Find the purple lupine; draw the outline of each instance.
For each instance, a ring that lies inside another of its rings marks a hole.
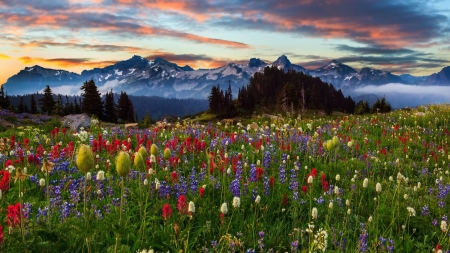
[[[242,162],[239,160],[237,163],[236,167],[235,178],[237,179],[241,179],[243,170],[242,167]]]
[[[296,241],[292,241],[291,244],[291,252],[297,252],[298,250],[299,243],[298,240],[294,240]]]
[[[281,164],[279,168],[279,177],[280,183],[284,184],[286,181],[286,173],[284,164]]]
[[[191,194],[196,194],[198,190],[198,182],[196,178],[196,172],[195,168],[196,167],[192,168],[191,175],[190,173],[189,180],[190,182],[189,187]]]
[[[270,153],[269,151],[265,151],[264,154],[263,162],[263,166],[266,168],[269,168],[270,167],[271,157]]]
[[[240,183],[238,179],[236,179],[232,181],[229,186],[229,190],[232,192],[234,197],[240,197]]]
[[[264,194],[266,195],[270,195],[269,188],[269,180],[267,176],[264,176],[263,182],[264,186]]]
[[[256,164],[251,164],[250,167],[250,171],[249,182],[255,182],[257,181]]]
[[[366,252],[368,248],[368,234],[366,229],[365,228],[365,224],[363,223],[361,223],[361,233],[359,239],[359,244],[358,242],[359,248],[359,250],[362,252]]]
[[[264,231],[260,231],[258,234],[259,237],[258,242],[258,247],[261,252],[263,252],[264,248],[264,237],[265,235]]]

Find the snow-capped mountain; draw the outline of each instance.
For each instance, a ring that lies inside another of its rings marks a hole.
[[[281,68],[285,70],[285,71],[294,70],[298,72],[302,72],[306,74],[310,74],[308,73],[310,72],[303,67],[299,65],[293,64],[290,61],[284,54],[281,56],[275,61],[271,64],[268,66],[276,66],[281,69]]]
[[[25,69],[14,75],[9,78],[4,86],[9,95],[32,93],[36,92],[45,88],[46,85],[55,86],[60,86],[66,84],[73,85],[80,82],[80,75],[76,73],[70,72],[63,70],[57,70],[44,68],[40,66],[36,65],[31,67],[25,67]]]
[[[334,60],[318,69],[308,70],[299,65],[292,64],[286,56],[282,55],[275,62],[267,63],[257,58],[252,58],[245,64],[230,63],[219,68],[194,70],[188,66],[182,67],[158,57],[151,61],[139,56],[134,56],[127,60],[102,68],[96,68],[83,71],[79,74],[62,70],[47,69],[39,66],[27,67],[8,79],[3,86],[6,92],[10,95],[28,94],[42,91],[49,84],[55,94],[81,94],[80,88],[83,82],[93,79],[100,92],[104,93],[112,88],[114,92],[126,91],[129,95],[146,96],[155,96],[181,98],[200,98],[205,99],[210,93],[212,86],[217,85],[224,89],[231,85],[233,94],[237,95],[238,89],[249,83],[249,79],[257,72],[263,72],[264,68],[274,66],[282,68],[286,71],[291,70],[300,71],[306,74],[318,77],[324,81],[333,84],[336,89],[348,90],[365,85],[381,85],[389,83],[410,83],[399,77],[386,71],[364,68],[358,71],[349,66]],[[437,74],[434,74],[424,81],[422,85],[446,84],[450,84],[449,66]]]
[[[322,81],[327,82],[333,84],[337,88],[342,88],[349,85],[354,79],[356,82],[356,78],[352,79],[357,75],[357,71],[347,65],[341,63],[333,59],[331,62],[313,71],[309,71],[312,76],[319,77]]]

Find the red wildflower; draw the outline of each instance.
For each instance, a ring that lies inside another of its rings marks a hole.
[[[203,187],[200,187],[199,191],[200,193],[200,197],[203,197],[204,195],[204,191],[205,191]]]
[[[275,183],[275,181],[274,177],[271,177],[269,181],[270,188],[271,187],[273,187]]]
[[[442,250],[442,248],[440,244],[437,244],[435,248],[435,252],[439,252],[437,251]]]
[[[324,173],[322,173],[321,176],[321,181],[322,183],[326,181],[326,177]]]
[[[178,176],[176,172],[175,171],[171,173],[171,176],[174,181],[177,180]]]
[[[0,223],[0,243],[1,245],[4,241],[4,234],[2,225]]]
[[[326,192],[329,190],[329,183],[327,181],[323,181],[322,184],[323,191]]]
[[[162,209],[162,217],[166,220],[170,218],[172,214],[172,210],[169,204],[164,204],[163,208]]]
[[[6,167],[13,165],[12,161],[11,160],[7,160],[5,164],[5,168]]]
[[[287,206],[288,205],[288,201],[287,194],[285,194],[284,193],[282,202],[283,206]]]
[[[257,177],[258,180],[262,178],[264,171],[261,167],[258,167],[256,171]]]
[[[317,176],[317,169],[315,168],[313,168],[311,172],[312,175],[315,179]]]
[[[181,215],[182,214],[186,214],[187,212],[188,206],[186,201],[186,197],[183,195],[182,195],[178,198],[177,203],[177,208]]]
[[[7,191],[9,188],[10,177],[10,173],[7,171],[0,171],[0,189],[3,193]]]
[[[15,204],[8,206],[7,211],[8,213],[6,218],[6,222],[10,228],[11,227],[19,226],[20,222],[20,203],[16,203],[18,204]]]
[[[308,190],[307,186],[302,186],[302,192],[306,194]]]

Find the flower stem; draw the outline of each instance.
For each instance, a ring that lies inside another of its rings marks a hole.
[[[123,227],[122,226],[122,220],[123,208],[123,204],[124,198],[123,200],[124,192],[124,177],[122,177],[121,192],[120,210],[119,211],[119,228]],[[117,253],[118,246],[120,237],[120,233],[118,232],[116,236],[116,242],[114,252]]]
[[[86,233],[88,233],[89,229],[88,218],[87,214],[87,210],[86,205],[87,207],[87,183],[88,183],[87,179],[87,175],[85,175],[84,193],[84,216],[86,227]],[[89,253],[91,252],[91,251],[88,234],[86,234],[86,243],[88,250]]]
[[[46,173],[46,179],[47,187],[46,191],[48,204],[48,227],[50,231],[51,229],[51,214],[50,197],[50,187],[49,176],[49,172],[47,168]]]

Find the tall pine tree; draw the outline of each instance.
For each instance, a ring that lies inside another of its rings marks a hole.
[[[134,122],[134,107],[131,101],[126,93],[122,91],[119,98],[117,106],[117,114],[120,119],[124,122]]]
[[[116,105],[114,99],[114,94],[112,88],[111,91],[106,93],[105,98],[105,121],[110,122],[117,123],[118,119],[117,118]]]
[[[96,115],[99,119],[103,119],[103,102],[101,98],[101,95],[97,88],[97,87],[92,79],[90,81],[86,82],[82,85],[81,90],[85,91],[80,95],[84,98],[83,99],[81,103],[81,108],[83,113],[87,113],[89,115]]]
[[[49,115],[51,114],[55,105],[55,102],[53,98],[53,94],[51,89],[49,85],[48,84],[44,90],[44,92],[43,99],[42,97],[39,101],[39,105],[42,113]]]
[[[37,105],[33,94],[32,93],[30,100],[30,113],[33,114],[37,114],[38,112]]]

